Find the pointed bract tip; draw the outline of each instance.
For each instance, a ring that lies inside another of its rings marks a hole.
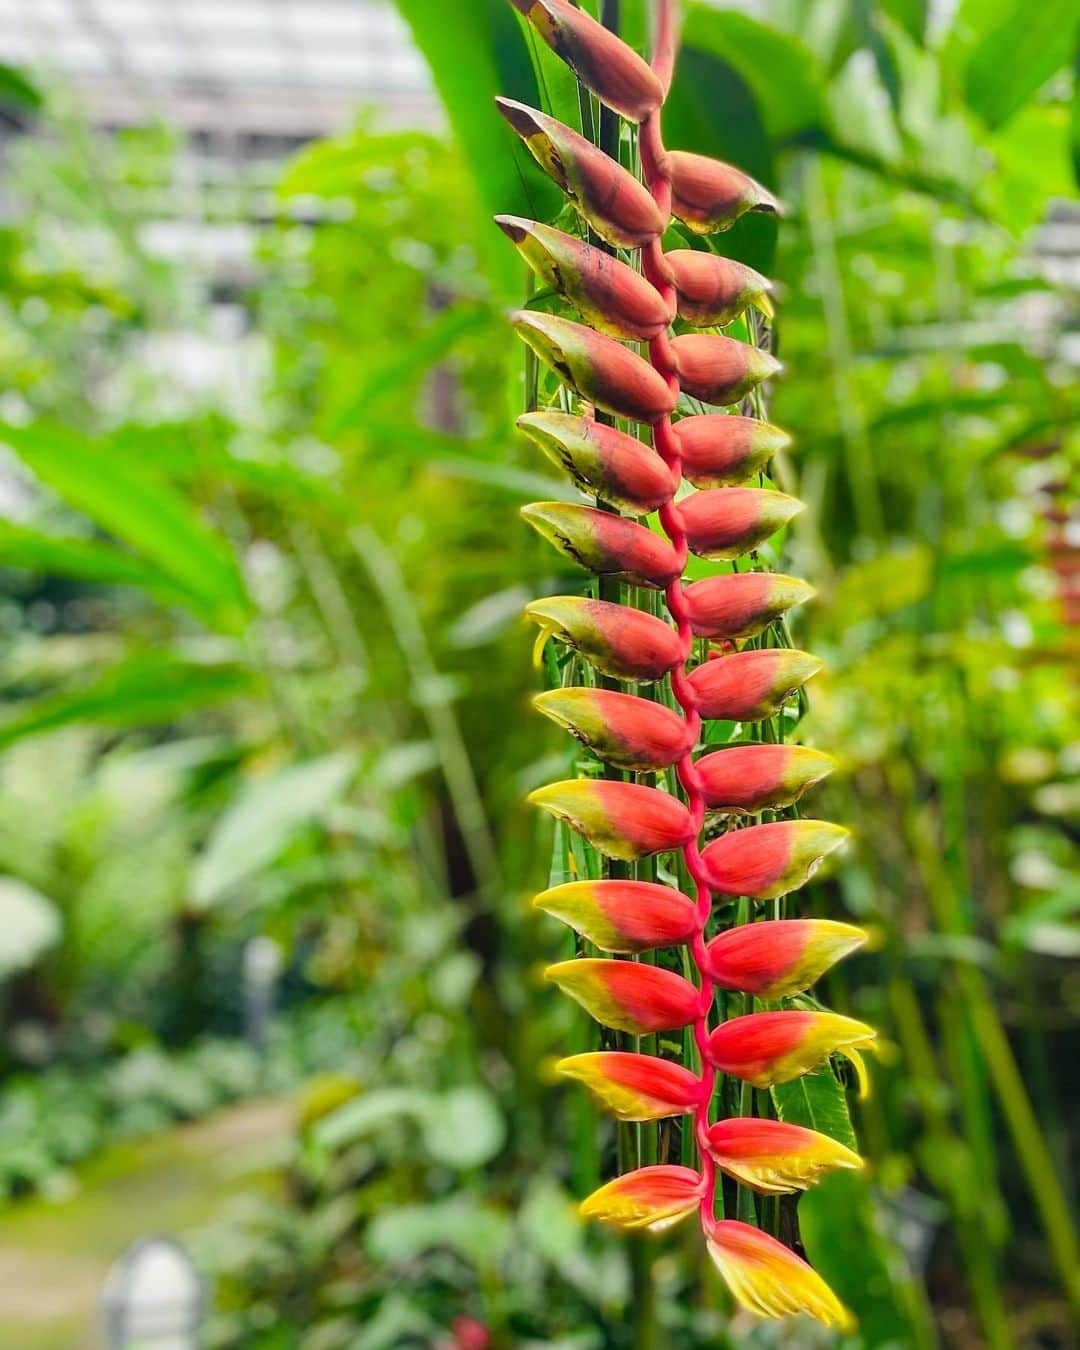
[[[741,1221],[723,1220],[715,1223],[707,1237],[707,1250],[738,1303],[757,1316],[778,1318],[800,1313],[808,1314],[829,1327],[845,1333],[855,1330],[856,1320],[817,1273],[804,1261],[775,1238]]]
[[[544,619],[559,624],[571,613],[581,608],[583,601],[581,597],[573,596],[548,596],[531,601],[523,608],[523,615],[530,620]]]
[[[494,221],[508,238],[517,245],[528,235],[532,222],[525,218],[507,214],[493,216]]]
[[[791,597],[793,606],[807,603],[816,597],[818,593],[817,588],[810,583],[800,578],[784,578],[785,584],[784,589],[786,596]],[[800,509],[805,509],[805,503],[800,503]]]
[[[501,96],[496,96],[494,101],[498,111],[515,131],[522,137],[527,137],[535,134],[541,129],[537,119],[541,115],[523,103]]]

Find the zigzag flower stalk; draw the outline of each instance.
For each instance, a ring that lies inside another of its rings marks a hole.
[[[737,262],[695,249],[663,250],[661,238],[673,216],[694,236],[726,229],[746,212],[779,209],[767,191],[740,171],[702,156],[665,150],[660,113],[672,77],[676,40],[673,0],[658,0],[652,65],[567,0],[511,0],[596,99],[636,127],[643,183],[581,135],[537,110],[499,99],[500,110],[589,227],[584,240],[518,216],[497,221],[540,279],[577,317],[526,309],[512,316],[515,329],[580,404],[528,412],[518,425],[599,504],[536,503],[524,517],[566,556],[599,577],[661,591],[670,620],[607,600],[557,596],[535,601],[526,612],[539,624],[538,653],[555,638],[609,680],[670,690],[672,705],[594,685],[554,689],[537,697],[537,707],[583,742],[608,768],[609,777],[568,780],[540,789],[531,798],[620,864],[667,853],[692,892],[615,873],[551,887],[534,902],[604,952],[631,957],[583,956],[551,966],[547,976],[602,1024],[636,1037],[689,1028],[697,1064],[618,1049],[573,1055],[558,1066],[624,1122],[688,1116],[693,1142],[678,1166],[661,1161],[617,1176],[583,1202],[582,1213],[627,1229],[661,1230],[696,1211],[712,1258],[739,1304],[767,1318],[803,1311],[836,1328],[849,1329],[852,1317],[817,1273],[782,1242],[750,1223],[719,1216],[722,1173],[763,1196],[804,1189],[830,1169],[860,1166],[858,1155],[831,1138],[789,1122],[742,1114],[715,1120],[720,1074],[759,1089],[790,1081],[837,1054],[850,1058],[863,1082],[859,1050],[873,1043],[874,1031],[858,1021],[806,1005],[753,1010],[755,998],[775,1005],[800,994],[826,969],[865,940],[862,930],[835,921],[779,918],[779,898],[798,889],[846,832],[824,821],[759,817],[783,812],[830,771],[832,761],[816,751],[759,737],[695,758],[704,717],[755,725],[774,717],[820,666],[811,655],[759,640],[813,590],[799,579],[760,571],[722,573],[684,586],[688,554],[731,561],[751,553],[802,508],[791,496],[746,484],[789,439],[783,431],[742,413],[686,412],[684,395],[721,407],[737,404],[780,368],[767,350],[708,330],[731,323],[752,307],[772,317],[770,282]],[[774,900],[777,918],[714,931],[713,896],[740,898],[739,913],[750,921],[757,901]],[[636,955],[680,946],[688,952],[693,978]],[[622,773],[669,775],[671,789],[623,779]],[[702,847],[707,812],[729,828]],[[717,991],[730,991],[740,1015],[728,1019]],[[697,642],[722,644],[698,663]],[[656,510],[660,533],[641,522]],[[651,445],[632,432],[648,426]],[[647,342],[647,359],[629,345]]]

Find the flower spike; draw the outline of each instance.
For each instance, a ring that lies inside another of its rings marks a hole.
[[[644,587],[662,589],[681,574],[680,562],[668,540],[646,527],[617,515],[579,504],[562,502],[539,502],[520,508],[521,516],[565,556],[590,572],[616,578]]]
[[[494,220],[516,246],[533,271],[549,287],[561,294],[595,329],[614,337],[630,340],[651,338],[664,331],[671,317],[669,308],[655,288],[639,273],[602,250],[551,227],[515,216],[499,215]]]
[[[646,62],[627,45],[602,25],[567,0],[510,0],[551,49],[573,70],[579,81],[603,103],[630,121],[638,123],[662,104],[665,92],[663,85]]]
[[[662,249],[672,215],[697,235],[728,228],[747,212],[778,212],[776,198],[731,164],[664,148],[660,117],[678,49],[677,0],[655,0],[651,67],[573,0],[510,0],[595,96],[641,128],[616,128],[610,155],[554,119],[509,99],[499,109],[591,229],[588,241],[520,216],[495,217],[561,310],[527,309],[512,316],[517,332],[562,381],[561,404],[524,413],[517,425],[596,503],[533,502],[521,514],[562,553],[600,578],[602,599],[557,595],[535,600],[525,611],[540,627],[535,649],[555,677],[535,705],[586,746],[605,766],[581,764],[578,778],[539,788],[530,799],[583,835],[597,852],[628,862],[669,851],[680,856],[645,880],[574,847],[573,879],[536,895],[533,906],[563,921],[601,952],[550,966],[546,975],[613,1032],[638,1037],[688,1029],[697,1068],[618,1048],[575,1055],[557,1064],[621,1121],[649,1122],[686,1114],[682,1130],[700,1166],[649,1165],[607,1181],[580,1206],[584,1215],[629,1230],[660,1231],[696,1209],[711,1256],[740,1305],[768,1318],[804,1312],[843,1332],[853,1327],[852,1317],[813,1269],[775,1239],[745,1223],[715,1218],[720,1174],[769,1196],[805,1188],[830,1169],[859,1167],[857,1155],[831,1138],[786,1122],[745,1117],[710,1122],[719,1072],[764,1088],[811,1071],[835,1053],[848,1057],[865,1083],[859,1049],[873,1043],[873,1029],[848,1017],[799,1007],[724,1019],[714,997],[718,987],[771,1003],[797,994],[866,939],[860,928],[827,919],[753,921],[753,900],[775,899],[801,886],[847,833],[829,822],[795,818],[794,803],[834,767],[825,754],[785,742],[786,703],[822,665],[814,655],[790,649],[777,621],[815,593],[805,581],[758,568],[683,583],[688,554],[733,561],[773,539],[769,558],[802,503],[752,481],[791,442],[786,433],[756,417],[715,412],[680,416],[688,398],[730,408],[779,370],[770,335],[749,315],[744,343],[711,331],[670,333],[670,324],[715,331],[754,309],[772,322],[772,286],[764,276],[712,249]],[[715,718],[741,723],[777,719],[757,740],[694,756],[698,748],[733,739],[701,724]],[[570,646],[605,679],[597,683],[546,648],[549,637]],[[662,591],[666,612],[617,586],[613,582]],[[610,688],[610,681],[661,685],[650,698]],[[617,249],[641,249],[637,261],[595,247],[592,234]],[[621,959],[664,948],[681,948],[675,958]],[[623,776],[664,773],[663,790]],[[715,896],[745,898],[739,906],[713,904]],[[611,424],[605,412],[636,425],[626,430]],[[724,644],[701,655],[697,640]],[[621,166],[639,162],[641,181]],[[561,317],[565,305],[585,321]]]
[[[529,794],[528,800],[567,823],[607,856],[628,861],[681,847],[693,837],[692,823],[686,808],[678,799],[657,789],[615,780],[570,779],[537,789]]]
[[[511,321],[518,334],[535,352],[574,392],[603,410],[638,421],[654,422],[673,411],[676,399],[663,377],[639,356],[614,340],[574,321],[536,311],[521,310],[511,314]]]
[[[613,1051],[584,1053],[563,1059],[555,1066],[558,1073],[583,1083],[602,1104],[619,1119],[630,1121],[656,1120],[693,1111],[703,1103],[703,1084],[697,1076],[684,1067],[654,1056]]]
[[[701,1174],[689,1168],[673,1165],[652,1165],[625,1174],[602,1186],[585,1200],[579,1207],[581,1215],[629,1230],[645,1230],[656,1233],[671,1227],[697,1208],[705,1189],[705,1181]]]
[[[707,945],[707,967],[716,983],[721,987],[746,992],[764,1000],[775,1001],[804,991],[839,960],[852,953],[866,942],[867,934],[863,929],[841,922],[819,919],[768,920],[737,926],[719,934]]]
[[[549,409],[522,414],[516,425],[540,447],[552,462],[569,474],[582,490],[594,493],[605,501],[634,515],[645,515],[667,502],[674,491],[671,473],[658,454],[640,441],[602,422]]]
[[[718,1167],[741,1183],[763,1194],[785,1194],[808,1188],[832,1169],[859,1169],[864,1165],[858,1154],[825,1134],[790,1123],[771,1119],[734,1117],[718,1121],[709,1128],[707,1135],[708,1149]]]
[[[546,969],[545,976],[581,1004],[592,1017],[604,1025],[636,1035],[677,1029],[694,1022],[701,1001],[696,987],[681,976],[664,968],[630,961],[583,958],[554,964]]]
[[[626,170],[579,134],[555,119],[512,99],[500,98],[495,99],[498,110],[523,141],[536,161],[567,195],[578,212],[607,243],[627,249],[642,246],[663,231],[665,222],[655,202],[645,187]]]
[[[707,1238],[707,1248],[720,1273],[740,1305],[759,1316],[776,1318],[806,1312],[828,1327],[844,1332],[854,1330],[855,1320],[814,1270],[775,1238],[747,1224],[733,1220],[722,1220],[714,1225]]]
[[[674,765],[690,751],[692,737],[683,719],[662,704],[612,691],[582,687],[561,687],[535,696],[533,703],[537,709],[564,727],[609,765],[632,771],[654,771]]]
[[[682,892],[655,883],[616,879],[569,882],[549,889],[534,897],[533,905],[561,920],[606,952],[635,953],[686,942],[695,930],[696,918],[693,903]]]

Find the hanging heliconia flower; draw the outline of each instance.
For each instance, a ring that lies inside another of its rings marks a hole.
[[[763,1196],[803,1190],[832,1169],[862,1165],[845,1144],[786,1120],[719,1113],[723,1080],[765,1089],[813,1072],[835,1054],[850,1061],[865,1086],[860,1051],[874,1044],[872,1027],[796,999],[826,970],[865,942],[863,930],[834,920],[784,916],[784,901],[846,837],[840,826],[794,816],[794,804],[834,768],[828,755],[784,742],[782,711],[821,663],[787,643],[783,617],[814,594],[800,578],[735,566],[803,509],[795,498],[750,482],[790,440],[786,433],[753,415],[757,401],[727,412],[686,408],[685,396],[719,407],[738,405],[781,368],[767,349],[709,330],[773,313],[772,285],[754,270],[703,248],[663,250],[661,237],[674,218],[693,236],[726,229],[747,212],[778,212],[776,199],[740,170],[700,155],[664,149],[660,121],[676,50],[674,0],[658,0],[652,65],[569,0],[510,0],[599,103],[632,125],[643,181],[577,132],[534,108],[499,98],[498,109],[581,216],[581,236],[513,215],[496,220],[563,313],[527,308],[512,315],[514,329],[564,386],[561,405],[527,411],[517,424],[593,502],[534,502],[521,513],[543,537],[617,596],[619,583],[662,592],[667,616],[603,597],[551,596],[529,604],[540,658],[550,639],[571,648],[588,679],[539,694],[535,705],[596,755],[606,776],[571,779],[540,788],[530,798],[616,864],[543,891],[534,905],[569,925],[596,952],[552,965],[546,976],[605,1026],[633,1038],[687,1030],[697,1050],[694,1065],[626,1049],[576,1054],[557,1064],[621,1121],[646,1122],[686,1116],[692,1133],[679,1166],[662,1160],[615,1177],[583,1201],[582,1214],[626,1229],[659,1231],[697,1212],[709,1253],[738,1303],[761,1316],[808,1313],[836,1329],[850,1329],[852,1317],[812,1267],[767,1232],[721,1215],[721,1174]],[[731,570],[684,585],[688,553],[733,563]],[[710,751],[695,759],[704,718],[736,724],[732,732],[706,738]],[[669,855],[668,870],[638,880],[632,869],[655,855]],[[745,920],[714,931],[714,896],[720,913]],[[655,879],[688,878],[690,894]],[[683,947],[679,963],[650,954]],[[770,918],[753,922],[761,902],[772,905]],[[670,1053],[670,1033],[652,1047]],[[706,819],[716,837],[701,842]]]

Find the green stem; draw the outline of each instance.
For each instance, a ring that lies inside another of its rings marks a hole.
[[[971,966],[960,968],[959,975],[974,1022],[977,1040],[1038,1211],[1067,1295],[1074,1310],[1080,1314],[1080,1243],[1048,1149],[1010,1045],[981,975]]]
[[[858,532],[869,538],[880,539],[884,531],[884,520],[864,412],[849,373],[853,367],[854,355],[845,299],[844,286],[821,166],[815,162],[806,174],[806,194],[807,214],[823,306],[832,385]]]
[[[425,718],[439,760],[477,888],[494,905],[500,891],[497,853],[467,747],[443,681],[434,663],[420,619],[396,559],[374,530],[364,524],[349,531],[349,540],[381,598],[392,629],[410,671],[413,698]]]

